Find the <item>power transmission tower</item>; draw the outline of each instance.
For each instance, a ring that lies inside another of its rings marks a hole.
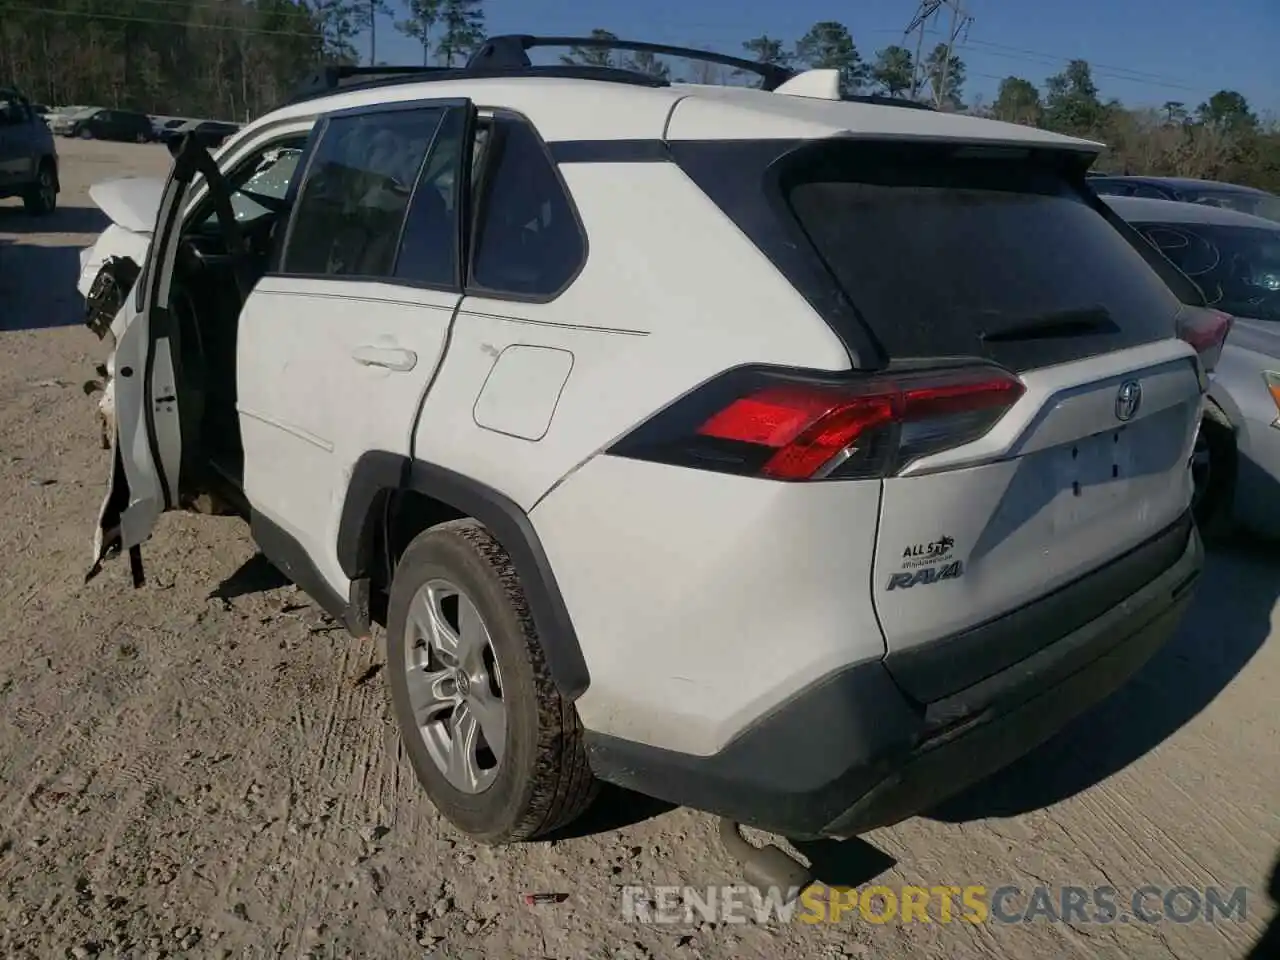
[[[917,99],[922,81],[928,75],[924,59],[924,39],[931,22],[935,22],[943,11],[950,11],[950,20],[943,43],[946,53],[942,66],[942,71],[934,90],[935,105],[941,107],[947,88],[947,76],[954,47],[968,36],[968,30],[974,18],[964,10],[960,0],[920,0],[916,13],[904,32],[904,46],[912,34],[916,34],[912,81],[910,91],[911,99]]]

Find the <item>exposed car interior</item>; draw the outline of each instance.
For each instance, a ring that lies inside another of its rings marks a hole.
[[[182,472],[199,486],[238,487],[242,473],[242,454],[236,405],[235,358],[239,314],[249,290],[266,273],[279,226],[286,220],[288,208],[286,195],[306,139],[303,134],[277,141],[230,172],[225,183],[234,217],[234,227],[218,214],[214,187],[193,212],[178,246],[170,303],[178,327],[176,372],[183,388],[179,407],[184,437]]]

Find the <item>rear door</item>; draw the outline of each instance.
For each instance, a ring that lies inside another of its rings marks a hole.
[[[175,329],[168,306],[182,212],[196,169],[195,147],[182,152],[175,160],[162,193],[151,243],[139,277],[122,307],[115,329],[120,331],[114,352],[109,362],[112,418],[108,433],[111,449],[111,473],[94,537],[94,560],[86,580],[96,575],[107,557],[128,550],[136,586],[142,582],[140,546],[151,534],[161,513],[179,506],[178,488],[182,449],[175,370]]]
[[[300,182],[279,261],[255,287],[241,314],[237,346],[237,405],[243,448],[243,490],[252,507],[255,535],[271,559],[296,578],[309,583],[301,563],[312,567],[344,597],[347,586],[335,550],[342,503],[356,460],[369,449],[411,455],[412,431],[424,395],[443,353],[459,302],[464,176],[475,124],[475,108],[466,100],[436,100],[393,104],[334,113],[320,119],[295,181]]]
[[[958,357],[996,364],[1020,376],[1026,392],[982,438],[917,460],[884,482],[872,588],[889,652],[887,663],[908,690],[923,700],[936,699],[992,672],[1070,629],[1062,618],[1027,625],[999,658],[952,663],[946,671],[912,669],[911,651],[1003,617],[1142,547],[1185,519],[1192,492],[1189,461],[1205,385],[1192,348],[1174,336],[1181,305],[1132,240],[1107,221],[1074,178],[1054,163],[908,148],[883,153],[858,144],[856,159],[815,164],[789,194],[792,208],[887,355],[890,366],[929,365]],[[1128,594],[1094,591],[1069,613],[1095,616]]]

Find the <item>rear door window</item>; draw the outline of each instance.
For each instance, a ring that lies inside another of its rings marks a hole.
[[[443,107],[390,110],[336,117],[327,122],[308,168],[285,244],[282,273],[370,279],[392,277],[401,233],[421,167],[446,111]]]
[[[1179,302],[1130,242],[1100,214],[1068,180],[1050,167],[1015,158],[961,157],[948,150],[846,142],[815,147],[783,173],[779,184],[788,203],[816,250],[891,359],[983,356],[1018,370],[1064,362],[1171,336]]]

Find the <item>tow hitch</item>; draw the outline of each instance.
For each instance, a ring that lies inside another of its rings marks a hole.
[[[813,877],[806,866],[780,848],[771,844],[757,848],[742,836],[739,824],[727,818],[720,818],[719,832],[727,853],[742,865],[745,878],[749,884],[766,893],[771,889],[783,890],[788,902],[796,897],[813,881]]]

